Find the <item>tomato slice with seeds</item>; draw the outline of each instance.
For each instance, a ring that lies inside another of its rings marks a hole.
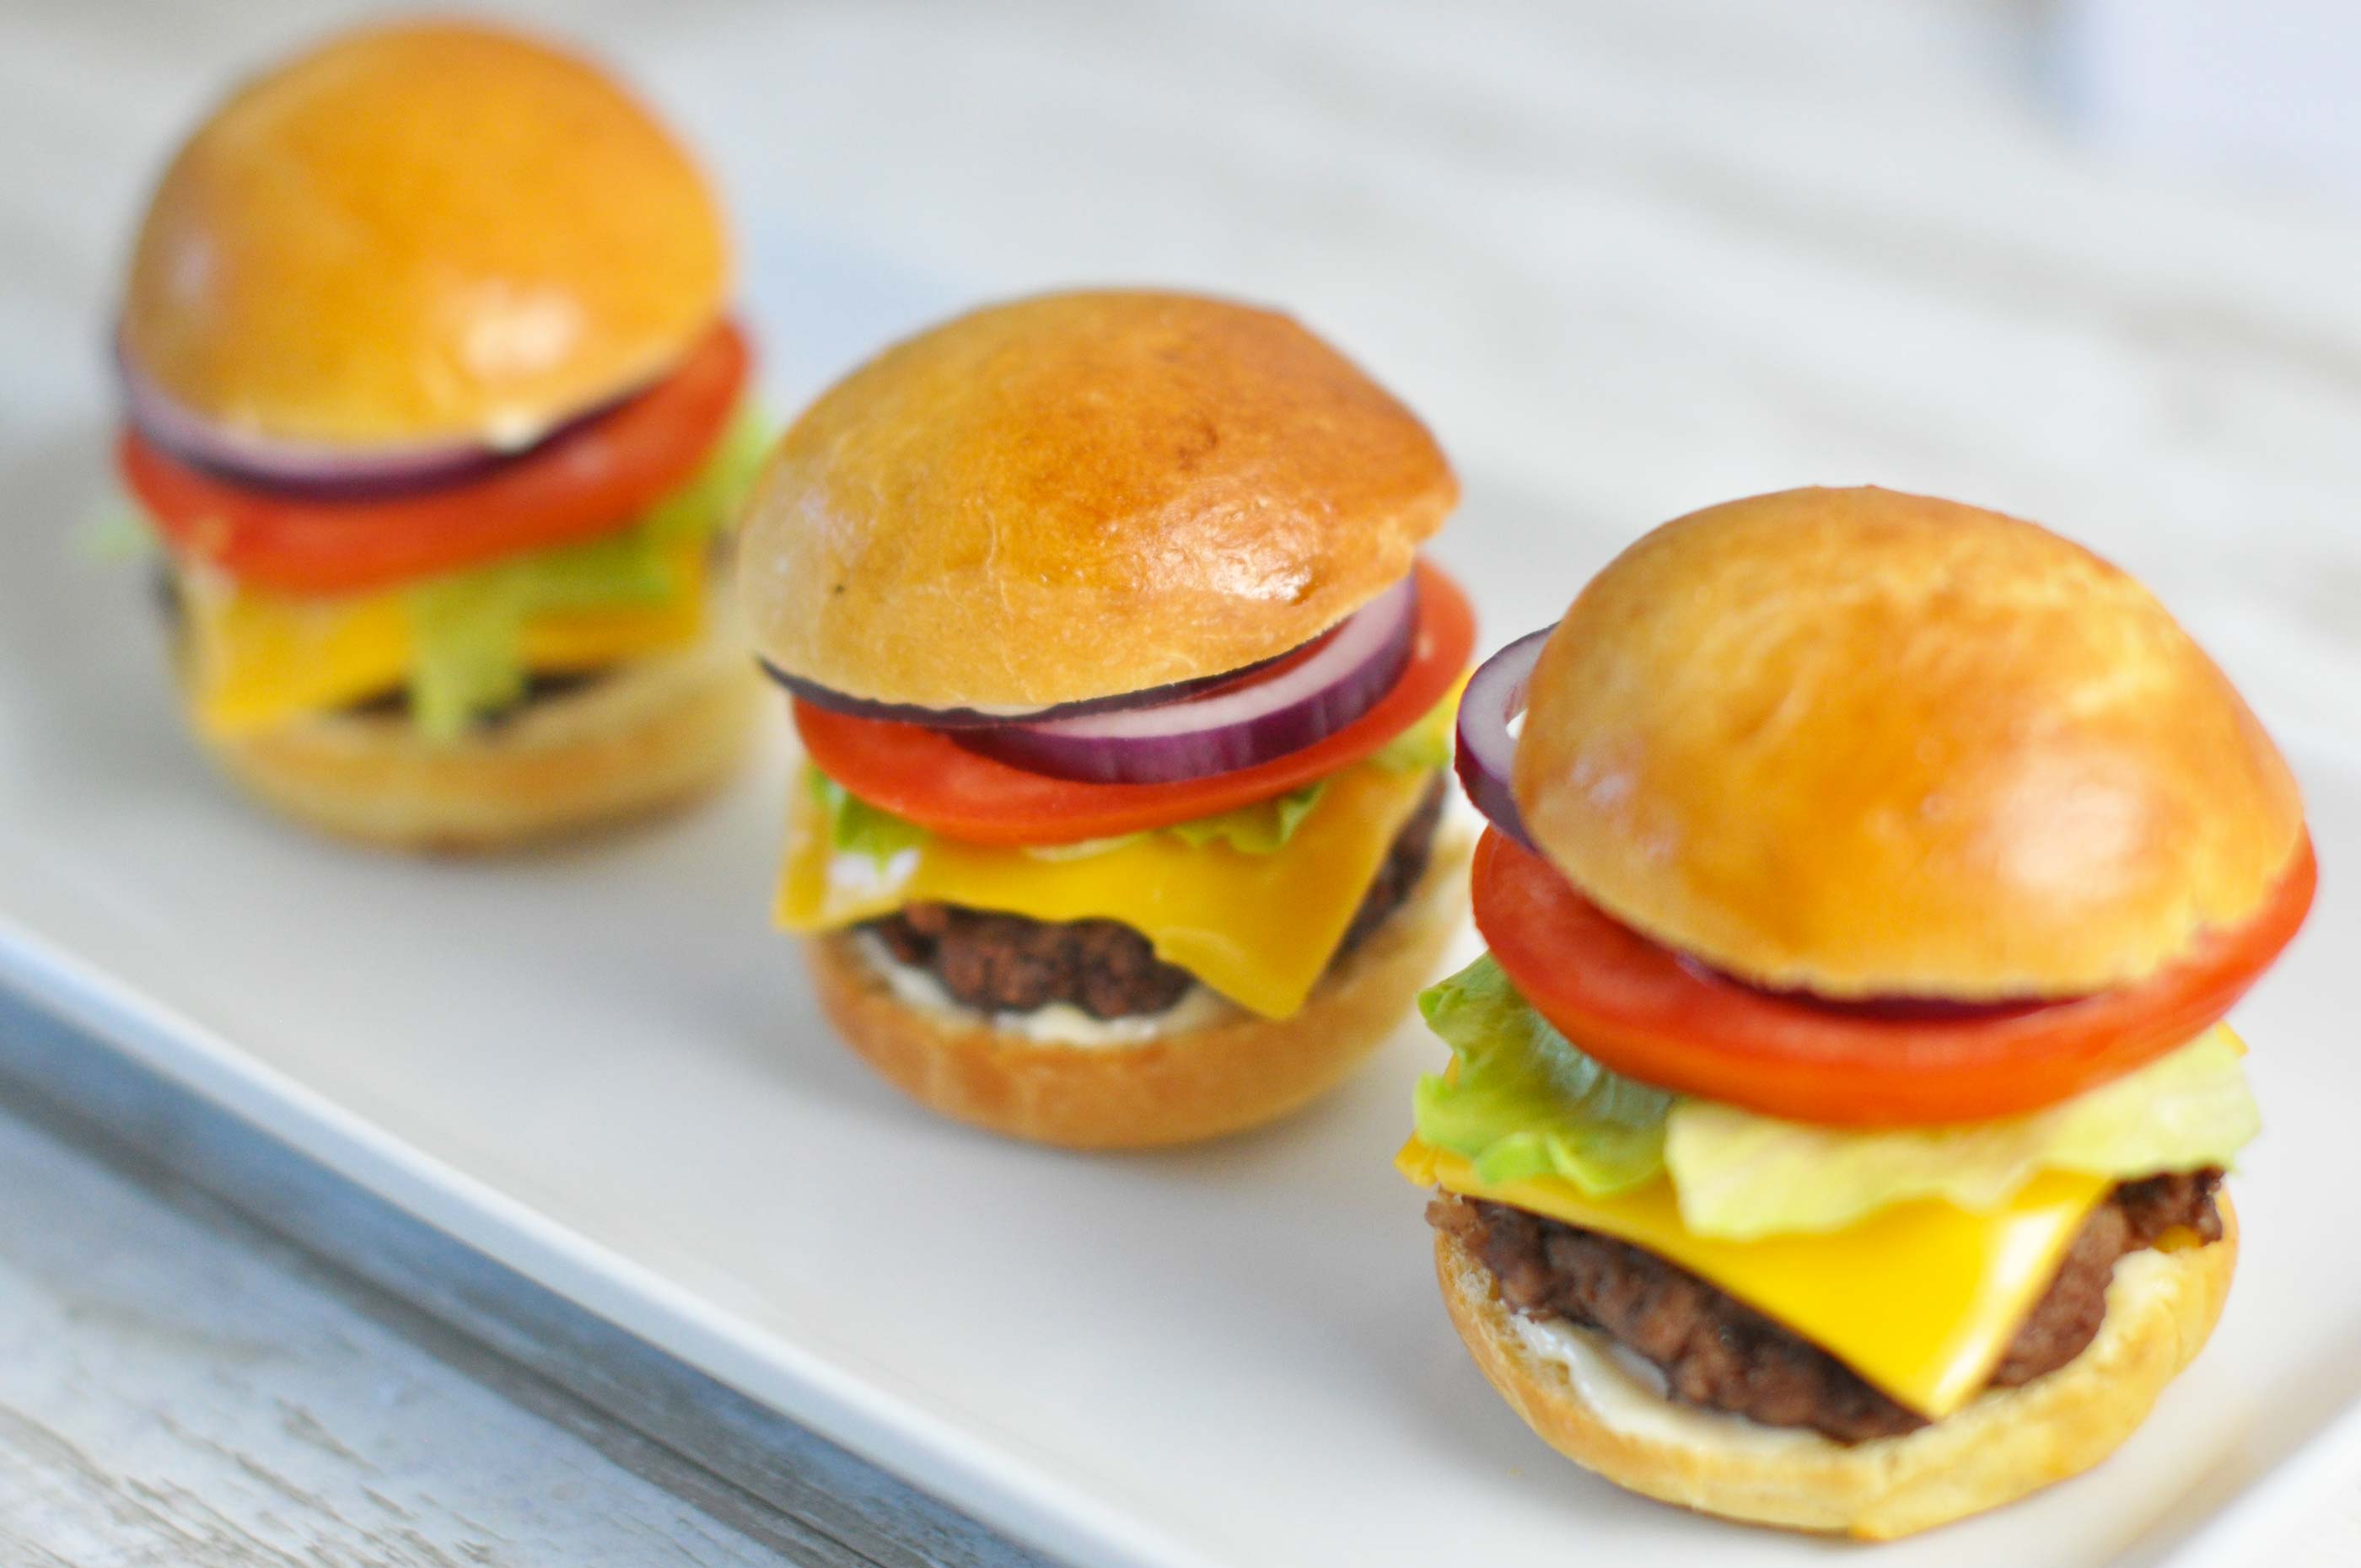
[[[1462,591],[1436,567],[1418,562],[1419,619],[1410,662],[1390,690],[1356,721],[1314,744],[1249,768],[1173,783],[1119,784],[1060,779],[987,758],[959,744],[950,733],[912,724],[854,717],[794,701],[795,722],[812,762],[859,799],[950,838],[983,844],[1047,845],[1077,842],[1155,828],[1276,797],[1370,756],[1433,709],[1465,671],[1476,640],[1473,610]]]
[[[118,439],[118,462],[126,481],[172,549],[185,558],[210,564],[241,583],[295,595],[325,596],[379,588],[509,555],[583,542],[620,529],[693,477],[720,438],[741,394],[749,372],[750,348],[735,325],[724,322],[699,342],[672,375],[631,400],[471,478],[432,489],[362,500],[313,498],[245,486],[181,461],[126,428]]]
[[[1806,997],[1766,992],[1699,968],[1608,916],[1539,856],[1493,829],[1479,843],[1473,872],[1474,918],[1498,961],[1530,1003],[1570,1039],[1611,1069],[1641,1080],[1797,1121],[1834,1125],[1923,1125],[1976,1121],[2037,1110],[2128,1072],[2181,1046],[2221,1019],[2290,940],[2303,921],[2316,888],[2317,866],[2308,837],[2262,907],[2237,927],[2206,933],[2188,956],[2140,981],[2080,998],[2041,1004],[1927,1011],[1825,1004]]]

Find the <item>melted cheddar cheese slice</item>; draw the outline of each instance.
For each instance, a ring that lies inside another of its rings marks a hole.
[[[839,928],[919,902],[942,902],[1057,923],[1100,917],[1118,921],[1147,935],[1159,959],[1187,970],[1214,992],[1265,1017],[1287,1017],[1303,1005],[1426,786],[1432,774],[1368,763],[1334,774],[1320,800],[1285,844],[1271,853],[1248,854],[1218,841],[1199,848],[1162,831],[1136,835],[1093,853],[1064,854],[956,841],[934,836],[883,862],[866,854],[834,850],[820,806],[798,790],[775,911],[781,926],[804,934]]]
[[[1630,1192],[1598,1199],[1560,1177],[1488,1185],[1477,1179],[1467,1160],[1413,1138],[1396,1159],[1399,1169],[1415,1184],[1510,1205],[1633,1244],[1673,1262],[1819,1345],[1905,1406],[1933,1420],[1950,1414],[1980,1393],[2026,1317],[2047,1290],[2069,1246],[2112,1182],[2079,1173],[2044,1172],[1989,1212],[1975,1212],[1936,1200],[1892,1205],[1838,1233],[1784,1234],[1743,1243],[1698,1236],[1682,1225],[1673,1186],[1661,1178]]]
[[[189,573],[179,580],[185,614],[191,698],[197,723],[205,733],[227,739],[351,704],[405,684],[412,666],[413,637],[401,589],[335,598],[301,598],[258,591],[209,574]],[[530,671],[561,671],[590,668],[692,643],[703,633],[707,551],[694,544],[683,549],[672,565],[676,590],[663,603],[551,612],[526,621],[521,652]]]

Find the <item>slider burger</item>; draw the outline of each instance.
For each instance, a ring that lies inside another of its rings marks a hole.
[[[1555,629],[1512,644],[1472,679],[1460,715],[1458,768],[1491,826],[1476,853],[1473,912],[1490,953],[1421,998],[1454,1060],[1420,1087],[1402,1171],[1431,1188],[1438,1276],[1452,1319],[1495,1388],[1554,1448],[1628,1488],[1711,1513],[1805,1530],[1894,1538],[2001,1504],[2094,1464],[2125,1438],[2212,1331],[2235,1262],[2236,1226],[2220,1179],[2258,1124],[2225,1013],[2293,937],[2312,898],[2316,868],[2290,773],[2230,683],[2147,591],[2107,563],[2032,524],[1944,501],[1868,489],[1785,491],[1696,512],[1642,538],[1584,590]]]
[[[401,24],[345,34],[250,81],[198,129],[165,171],[141,228],[125,291],[116,349],[126,409],[117,455],[130,494],[162,544],[181,683],[197,736],[227,773],[264,800],[324,829],[394,847],[489,848],[630,816],[689,796],[719,780],[741,753],[757,691],[715,588],[718,540],[761,447],[744,412],[749,348],[724,312],[728,266],[720,216],[697,168],[640,105],[592,65],[514,33],[459,24]]]
[[[794,800],[777,917],[807,939],[820,1003],[850,1043],[892,1082],[941,1113],[1016,1137],[1089,1148],[1201,1139],[1273,1119],[1334,1085],[1402,1017],[1453,931],[1460,863],[1434,844],[1448,747],[1448,704],[1472,652],[1473,617],[1458,588],[1415,553],[1456,501],[1455,477],[1421,422],[1352,364],[1285,315],[1206,298],[1146,291],[1061,293],[978,311],[890,348],[829,390],[786,433],[765,466],[743,523],[741,597],[762,658],[787,688],[810,765]]]

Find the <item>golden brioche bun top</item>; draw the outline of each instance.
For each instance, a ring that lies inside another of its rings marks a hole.
[[[975,311],[888,349],[828,390],[784,436],[750,504],[741,538],[741,582],[759,651],[783,670],[862,698],[929,707],[1019,709],[1116,694],[1238,668],[1306,641],[1400,578],[1457,498],[1453,472],[1422,423],[1355,366],[1285,314],[1176,292],[1110,291],[1053,294]]]
[[[126,291],[120,343],[135,367],[184,409],[238,434],[354,448],[478,439],[511,445],[661,374],[719,314],[728,278],[722,219],[697,167],[641,106],[593,65],[525,37],[477,25],[422,22],[347,32],[248,82],[191,137],[164,173],[138,236]]]
[[[1697,511],[1645,535],[1583,590],[1542,652],[1514,768],[1513,789],[1536,845],[1585,894],[1641,932],[1752,981],[1840,997],[1901,994],[1974,999],[2076,994],[2136,981],[2186,952],[2203,929],[2247,917],[2287,869],[2302,834],[2302,807],[2289,768],[2229,681],[2144,587],[2092,554],[2030,523],[1948,501],[1865,488],[1771,494]]]

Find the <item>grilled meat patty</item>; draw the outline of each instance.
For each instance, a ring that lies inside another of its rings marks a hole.
[[[1444,1195],[1429,1204],[1429,1222],[1458,1240],[1492,1272],[1508,1304],[1532,1317],[1556,1317],[1600,1331],[1659,1368],[1675,1400],[1743,1416],[1766,1425],[1809,1428],[1845,1443],[1905,1434],[1928,1424],[1819,1347],[1662,1257],[1637,1246],[1503,1204]],[[2120,1185],[2092,1214],[1993,1374],[1992,1387],[2018,1386],[2068,1364],[2088,1347],[2104,1319],[2106,1288],[2117,1258],[2182,1227],[2211,1242],[2223,1233],[2213,1199],[2221,1172],[2154,1177]]]

